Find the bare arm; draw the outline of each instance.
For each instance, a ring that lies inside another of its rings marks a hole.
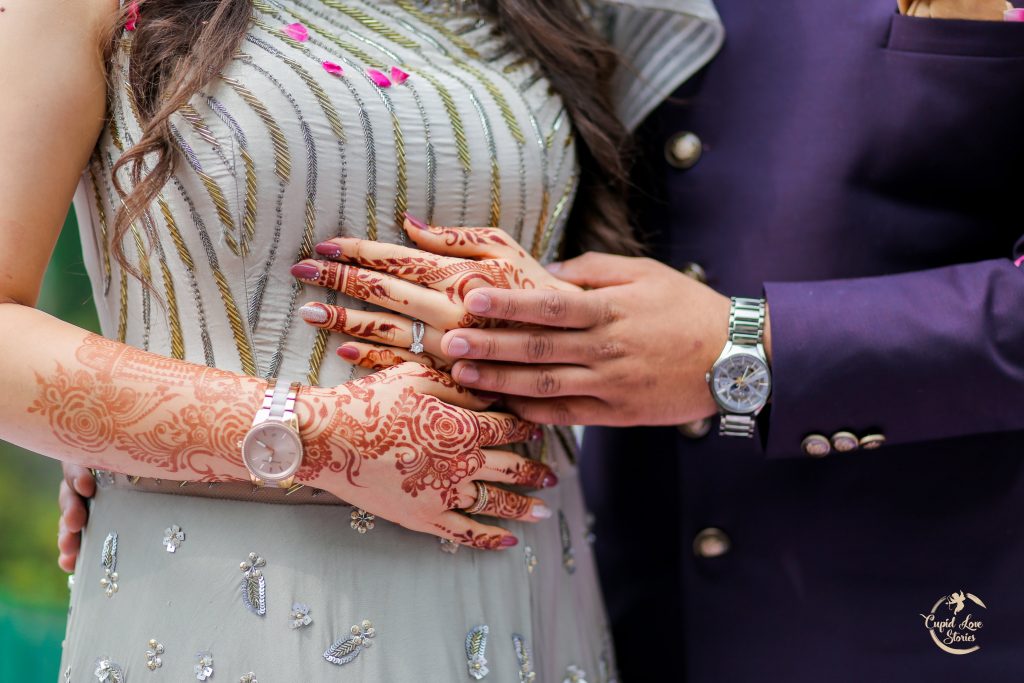
[[[83,0],[43,3],[32,0],[6,0],[0,19],[0,92],[5,96],[0,112],[0,277],[0,370],[5,389],[0,394],[0,438],[60,460],[100,466],[132,474],[184,479],[247,478],[236,448],[225,448],[240,437],[259,404],[262,381],[156,356],[98,337],[32,308],[36,301],[47,263],[82,170],[86,165],[104,122],[106,84],[99,43],[102,29],[117,6],[108,0]],[[215,415],[216,423],[202,424]]]

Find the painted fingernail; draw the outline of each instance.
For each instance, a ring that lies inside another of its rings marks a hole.
[[[300,279],[313,280],[319,279],[320,271],[318,267],[310,264],[302,263],[292,266],[290,273],[294,276]]]
[[[470,312],[480,314],[485,313],[491,309],[491,302],[490,297],[485,294],[478,292],[471,292],[465,300],[466,307]]]
[[[471,363],[468,363],[463,365],[459,373],[458,380],[460,384],[473,384],[480,380],[480,372],[475,365]]]
[[[502,538],[500,543],[502,547],[512,547],[518,544],[518,539],[514,536],[506,536]]]
[[[553,262],[545,266],[547,271],[553,274],[558,273],[562,268],[562,262]]]
[[[548,473],[544,478],[541,483],[541,488],[550,488],[556,486],[558,483],[558,477],[553,473]]]
[[[531,432],[530,437],[531,440],[538,440],[544,437],[544,433],[543,428],[539,426],[535,426]]]
[[[316,253],[325,256],[332,258],[337,258],[341,256],[342,252],[341,248],[337,245],[331,242],[321,242],[316,245],[315,248]]]
[[[552,515],[552,510],[544,504],[536,504],[532,506],[531,513],[532,516],[537,519],[549,519]]]
[[[343,345],[337,349],[337,354],[343,358],[350,360],[355,360],[359,358],[359,350],[353,346]]]
[[[328,312],[321,304],[308,304],[303,306],[299,309],[299,313],[303,320],[309,323],[317,324],[321,324],[326,322],[328,318]]]
[[[458,337],[453,337],[448,344],[448,354],[451,356],[462,356],[469,352],[469,344],[464,338]]]
[[[426,223],[407,212],[406,212],[405,216],[411,225],[421,230],[426,230],[430,227]]]

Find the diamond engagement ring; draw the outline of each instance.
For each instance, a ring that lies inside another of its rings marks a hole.
[[[424,350],[423,341],[425,333],[425,327],[424,323],[418,320],[413,320],[412,325],[412,342],[409,349],[412,353],[418,354],[423,353]]]

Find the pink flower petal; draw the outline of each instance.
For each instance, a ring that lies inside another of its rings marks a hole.
[[[392,83],[385,74],[375,69],[369,68],[366,72],[378,87],[383,88],[390,87]]]
[[[1014,22],[1024,22],[1024,9],[1020,8],[1006,10],[1004,14],[1004,20]]]
[[[308,40],[309,36],[307,28],[301,23],[298,22],[286,25],[281,30],[287,35],[297,41],[304,42]]]
[[[394,83],[399,85],[403,83],[409,78],[409,74],[394,66],[392,66],[390,71],[391,79]]]
[[[322,62],[323,69],[329,73],[333,75],[340,76],[344,74],[343,68],[338,64],[331,61],[326,60]]]
[[[125,26],[125,30],[130,31],[134,31],[136,30],[139,17],[138,3],[134,0],[129,5]]]
[[[1024,263],[1024,256],[1021,256],[1014,261],[1014,265],[1018,267],[1021,267]]]

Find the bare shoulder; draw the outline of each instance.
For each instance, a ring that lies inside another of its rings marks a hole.
[[[40,49],[68,39],[79,41],[90,41],[98,48],[100,38],[110,22],[115,20],[119,7],[119,0],[0,0],[0,44],[31,42]]]

